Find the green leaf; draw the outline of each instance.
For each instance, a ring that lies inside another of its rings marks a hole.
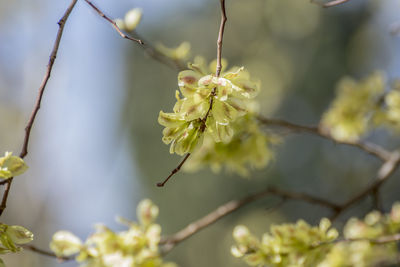
[[[137,215],[141,224],[145,226],[147,226],[150,224],[154,222],[158,215],[159,211],[158,207],[155,205],[153,203],[150,199],[143,199],[139,204],[137,208]]]

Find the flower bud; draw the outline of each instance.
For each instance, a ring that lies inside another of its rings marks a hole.
[[[135,30],[137,26],[140,22],[142,17],[142,9],[138,8],[134,8],[126,13],[124,20],[125,24],[125,28],[127,31],[131,31]]]
[[[139,204],[137,210],[137,215],[141,224],[145,226],[149,225],[150,224],[155,220],[158,215],[159,210],[157,206],[156,206],[148,199],[143,199]]]
[[[50,249],[55,252],[56,255],[61,256],[69,256],[77,253],[81,250],[82,246],[82,243],[80,239],[71,233],[67,231],[59,231],[54,234],[52,240],[50,244]]]

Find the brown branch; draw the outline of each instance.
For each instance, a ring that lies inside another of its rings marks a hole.
[[[400,240],[400,232],[396,234],[383,236],[374,239],[368,238],[346,238],[336,239],[332,241],[320,242],[312,246],[313,249],[317,248],[321,246],[333,244],[342,243],[348,243],[353,242],[366,241],[372,243],[372,244],[381,245],[393,242],[399,242]]]
[[[218,78],[221,72],[222,66],[221,60],[222,62],[222,52],[223,38],[225,26],[227,19],[225,5],[225,0],[220,0],[221,10],[221,19],[219,32],[217,42],[217,60],[216,75]]]
[[[221,10],[221,19],[217,43],[217,59],[216,76],[219,77],[222,67],[221,63],[222,59],[222,49],[223,39],[225,24],[227,20],[225,6],[225,0],[220,0]],[[203,134],[206,128],[206,123],[213,106],[214,96],[215,98],[217,88],[215,87],[212,91],[210,95],[210,104],[206,114],[201,120],[202,124],[201,123],[200,130]],[[189,152],[184,158],[180,164],[172,171],[170,175],[162,182],[157,183],[157,187],[163,187],[169,179],[179,171],[191,154]]]
[[[400,153],[396,151],[391,154],[391,158],[383,164],[377,173],[377,176],[374,182],[370,185],[345,202],[344,204],[340,205],[340,209],[337,212],[332,218],[333,219],[337,218],[338,215],[346,209],[365,198],[366,197],[371,194],[374,194],[375,191],[378,190],[383,183],[388,180],[391,175],[395,172],[398,167],[400,163]]]
[[[123,33],[121,29],[117,26],[116,22],[111,19],[107,16],[96,6],[90,1],[89,0],[85,0],[100,16],[109,22],[118,33],[120,36],[131,41],[136,42],[142,45],[145,43],[142,40],[134,38]]]
[[[139,39],[143,41],[145,43],[140,47],[143,48],[146,54],[153,59],[169,67],[177,70],[180,71],[187,69],[186,64],[182,61],[177,59],[173,59],[165,55],[159,51],[150,43],[142,37],[135,31],[134,30],[134,35]]]
[[[373,189],[371,193],[372,201],[372,209],[380,211],[383,211],[383,207],[382,202],[380,191],[380,187]]]
[[[371,239],[368,241],[374,244],[383,244],[393,242],[399,242],[400,240],[400,233],[396,234],[388,236],[383,236],[376,239]]]
[[[162,187],[167,183],[170,178],[178,172],[179,172],[181,168],[189,157],[190,157],[190,155],[192,154],[188,153],[177,167],[173,170],[172,170],[170,175],[162,182],[156,183],[157,187]]]
[[[167,253],[179,243],[185,240],[198,232],[214,223],[229,214],[252,202],[264,197],[272,195],[281,197],[285,200],[300,200],[312,204],[323,206],[329,209],[333,212],[332,220],[336,219],[340,214],[351,206],[373,193],[391,176],[400,164],[400,153],[396,151],[390,154],[390,159],[384,163],[378,171],[377,177],[372,184],[345,202],[344,204],[340,205],[330,201],[304,193],[292,192],[272,187],[270,187],[263,191],[248,196],[239,200],[233,200],[226,203],[202,218],[190,224],[186,227],[173,235],[162,240],[160,243],[164,245],[163,252]],[[383,243],[385,239],[376,241]]]
[[[179,243],[185,240],[205,228],[233,212],[241,208],[246,205],[266,196],[277,196],[285,199],[298,200],[326,207],[335,212],[340,206],[336,204],[324,199],[306,194],[287,191],[271,187],[268,187],[266,190],[250,195],[241,199],[229,201],[195,222],[191,223],[183,229],[174,234],[173,235],[162,240],[160,244],[164,245],[163,249],[163,253],[167,253]]]
[[[306,126],[293,123],[284,120],[274,119],[265,118],[261,116],[258,116],[257,119],[263,124],[267,126],[275,126],[288,129],[296,133],[303,133],[303,132],[315,135],[332,141],[339,144],[342,144],[356,147],[384,161],[388,161],[391,157],[391,153],[382,147],[376,144],[372,143],[363,142],[357,141],[343,141],[337,140],[330,135],[330,134],[323,131],[318,127],[314,126]]]
[[[36,247],[32,245],[23,245],[22,247],[25,249],[29,250],[38,254],[39,254],[50,257],[55,258],[62,262],[67,261],[74,260],[74,258],[72,257],[60,257],[58,256],[54,253],[50,251],[47,251]]]
[[[41,84],[39,90],[35,105],[26,127],[25,130],[25,135],[23,144],[22,149],[19,156],[23,159],[28,153],[28,148],[31,130],[36,117],[41,105],[42,98],[48,81],[51,75],[51,72],[56,58],[64,28],[65,24],[75,5],[78,0],[72,0],[69,6],[62,17],[58,22],[59,27],[54,45],[50,57],[45,75]],[[6,185],[0,207],[0,216],[1,216],[6,207],[7,201],[13,178],[12,177],[6,180]]]
[[[361,200],[370,195],[376,195],[381,185],[387,180],[400,164],[400,155],[398,151],[390,152],[376,144],[372,143],[366,143],[355,141],[340,141],[333,138],[330,134],[323,131],[318,127],[312,126],[306,126],[293,123],[284,120],[270,119],[259,116],[258,119],[261,123],[267,126],[276,126],[288,129],[298,133],[304,132],[319,136],[332,141],[336,143],[348,145],[356,147],[382,160],[384,163],[378,171],[377,176],[373,183],[348,200],[343,204],[338,206],[334,214],[331,218],[332,220],[337,218],[342,212]]]
[[[346,3],[347,2],[351,0],[334,0],[332,1],[331,1],[327,3],[323,4],[323,7],[331,7]]]

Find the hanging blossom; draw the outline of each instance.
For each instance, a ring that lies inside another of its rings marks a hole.
[[[216,61],[213,61],[207,68],[203,58],[197,57],[194,63],[189,65],[190,69],[178,73],[178,85],[181,91],[176,91],[176,97],[177,101],[171,113],[160,112],[158,120],[161,125],[165,126],[163,133],[163,142],[170,145],[170,153],[181,155],[188,153],[194,153],[186,166],[192,165],[193,169],[210,163],[214,171],[218,171],[223,164],[230,169],[244,175],[248,173],[244,165],[248,163],[252,166],[261,167],[265,165],[271,157],[271,153],[268,147],[271,142],[268,135],[262,133],[255,122],[256,109],[257,104],[254,100],[259,91],[260,86],[258,82],[252,81],[248,72],[242,67],[234,67],[227,71],[223,69],[221,74],[218,78],[213,72],[216,68]],[[221,66],[226,66],[224,59]]]
[[[355,141],[359,139],[373,128],[372,119],[379,106],[379,101],[385,90],[385,78],[382,72],[376,72],[366,78],[358,82],[350,78],[345,78],[340,81],[337,88],[336,97],[330,107],[325,113],[322,118],[321,125],[322,129],[331,134],[335,139],[343,141]]]

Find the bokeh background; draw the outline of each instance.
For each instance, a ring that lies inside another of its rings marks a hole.
[[[54,231],[62,229],[71,230],[84,240],[93,230],[92,225],[101,221],[116,230],[124,229],[113,220],[118,214],[134,221],[137,203],[144,198],[151,198],[161,209],[159,220],[165,234],[171,234],[226,202],[260,190],[268,185],[309,193],[341,202],[372,180],[380,162],[356,149],[339,145],[308,135],[287,135],[284,143],[276,148],[275,160],[265,169],[253,172],[247,180],[228,172],[215,174],[206,169],[192,174],[179,173],[164,189],[156,188],[155,183],[165,178],[181,159],[169,153],[169,148],[161,142],[162,128],[157,122],[159,110],[170,111],[175,101],[177,71],[149,58],[138,45],[123,39],[83,1],[78,2],[66,26],[55,66],[34,128],[26,162],[31,167],[27,173],[14,180],[7,208],[0,221],[10,224],[23,225],[35,233],[34,245],[46,249]],[[389,81],[400,77],[400,37],[390,34],[391,27],[400,21],[400,2],[395,0],[352,0],[347,4],[329,9],[324,9],[306,0],[227,0],[228,21],[225,34],[223,55],[231,65],[245,66],[254,77],[261,80],[262,88],[259,98],[262,115],[315,126],[334,96],[335,83],[346,74],[360,79],[376,69],[386,71]],[[70,1],[0,0],[0,154],[9,151],[20,152],[26,122],[32,108],[58,28],[57,23]],[[122,17],[131,7],[143,8],[144,17],[137,30],[147,41],[173,47],[185,41],[191,42],[192,56],[201,55],[210,61],[216,56],[216,40],[220,17],[219,3],[215,0],[120,0],[116,1],[96,0],[95,4],[111,17]],[[328,210],[292,200],[278,209],[270,210],[280,199],[268,197],[254,203],[219,221],[176,247],[165,259],[186,267],[223,266],[246,266],[230,255],[232,229],[238,224],[246,224],[255,234],[267,231],[271,223],[291,222],[301,218],[316,224],[322,216],[329,216]],[[8,266],[59,266],[56,260],[25,251],[19,254],[3,257]],[[393,201],[399,199],[400,183],[397,173],[382,189],[384,207],[388,209]],[[400,145],[395,135],[377,131],[367,138],[392,149]],[[353,215],[362,216],[371,208],[371,201],[367,199],[341,216],[336,225]],[[76,263],[63,263],[63,266],[76,266]]]

